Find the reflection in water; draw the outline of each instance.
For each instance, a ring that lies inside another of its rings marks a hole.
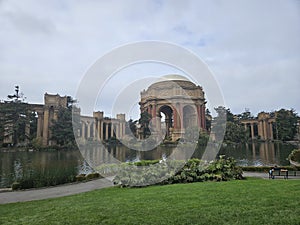
[[[174,160],[186,160],[192,157],[195,148],[193,145],[189,146],[188,145],[180,146],[159,146],[152,150],[148,151],[138,151],[130,149],[128,147],[121,145],[113,145],[111,146],[90,146],[85,149],[82,149],[81,152],[85,160],[91,165],[95,168],[104,164],[118,163],[127,162],[134,162],[142,160],[149,160],[164,159],[168,158]]]
[[[196,158],[201,158],[205,148],[196,150],[194,153],[194,147],[182,146],[173,147],[167,146],[159,146],[153,150],[149,151],[138,151],[130,149],[124,146],[115,146],[97,147],[93,147],[84,151],[84,158],[95,167],[103,164],[127,162],[133,162],[143,160],[152,160],[165,158],[183,160],[191,158],[192,156]],[[234,157],[237,161],[239,165],[248,166],[278,165],[289,165],[287,158],[290,153],[294,148],[292,145],[287,145],[279,143],[267,142],[260,143],[252,143],[241,145],[229,145],[220,149],[219,155],[224,155]]]
[[[219,155],[222,154],[234,157],[237,161],[239,165],[244,166],[268,166],[279,165],[283,166],[285,165],[289,165],[289,161],[287,159],[288,156],[295,147],[291,145],[271,142],[263,142],[261,143],[252,143],[243,145],[235,146],[228,146],[221,149]]]
[[[73,173],[74,169],[78,171],[84,163],[84,161],[79,151],[55,151],[53,152],[0,152],[0,188],[9,186],[16,180],[21,178],[25,175],[28,176],[34,172],[36,172],[41,175],[43,174],[48,175],[60,173]]]
[[[21,164],[19,160],[20,159],[16,159],[14,162],[14,166],[13,167],[14,171],[14,175],[16,179],[20,179],[22,177],[23,171]]]
[[[194,148],[183,145],[179,145],[176,147],[159,146],[155,149],[150,151],[140,151],[132,150],[124,146],[120,146],[112,145],[113,146],[90,147],[83,152],[83,158],[79,151],[32,152],[0,152],[0,188],[8,186],[17,178],[23,174],[31,170],[40,171],[47,171],[54,170],[65,171],[69,168],[74,169],[80,173],[89,173],[91,170],[90,164],[94,166],[111,163],[129,162],[143,160],[168,159],[188,159],[192,157],[201,158],[205,149],[196,150],[194,153]],[[290,153],[295,147],[291,145],[286,145],[278,143],[251,143],[243,145],[230,145],[221,148],[219,155],[224,155],[234,157],[237,161],[239,165],[246,166],[281,165],[289,165],[287,158]]]

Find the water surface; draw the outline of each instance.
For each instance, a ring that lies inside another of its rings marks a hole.
[[[92,170],[84,159],[93,159],[98,166],[104,163],[129,162],[143,160],[150,160],[166,158],[182,157],[183,159],[190,158],[192,153],[194,157],[201,157],[204,150],[200,150],[194,153],[185,149],[175,152],[174,147],[160,146],[153,150],[149,151],[140,151],[132,150],[124,146],[117,146],[107,146],[104,148],[95,147],[86,152],[83,159],[81,153],[77,150],[45,152],[27,152],[23,151],[15,152],[0,152],[0,188],[10,186],[12,182],[24,174],[29,171],[56,171],[76,170],[78,174],[81,173],[87,173]],[[234,157],[237,161],[238,165],[247,166],[267,166],[276,165],[280,166],[289,165],[287,158],[290,153],[295,147],[291,145],[278,143],[250,143],[252,144],[236,145],[230,145],[221,148],[219,155],[224,155]]]

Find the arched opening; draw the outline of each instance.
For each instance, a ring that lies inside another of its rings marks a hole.
[[[164,105],[159,109],[159,113],[161,117],[161,127],[162,131],[164,128],[166,131],[166,137],[164,138],[167,138],[171,136],[171,133],[170,128],[173,128],[173,109],[169,106]]]

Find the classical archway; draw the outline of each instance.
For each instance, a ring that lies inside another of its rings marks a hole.
[[[171,137],[171,128],[173,128],[173,110],[170,106],[166,105],[163,106],[159,108],[159,112],[160,118],[164,118],[160,121],[161,125],[161,128],[164,129],[165,129],[166,137]]]
[[[148,112],[153,118],[157,118],[153,125],[158,130],[165,126],[167,135],[173,142],[179,138],[182,138],[185,132],[185,128],[192,126],[193,127],[197,126],[199,129],[206,130],[205,117],[205,103],[204,92],[201,86],[195,84],[183,77],[178,75],[169,75],[162,78],[162,80],[152,84],[147,89],[142,91],[141,94],[140,108],[141,112]],[[165,118],[165,123],[161,123],[161,118]]]

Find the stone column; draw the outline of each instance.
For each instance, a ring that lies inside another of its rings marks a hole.
[[[203,130],[206,130],[206,125],[205,110],[205,106],[203,103],[202,108],[202,120],[203,128],[202,126]]]
[[[156,124],[156,128],[158,132],[161,132],[161,117],[159,113],[157,113],[156,118],[157,116]],[[175,109],[174,114],[174,128],[177,129],[177,116],[176,118],[177,114]]]
[[[264,140],[267,140],[268,139],[267,130],[267,125],[265,119],[263,122],[263,130],[264,136]]]
[[[258,135],[259,135],[262,140],[263,138],[263,131],[262,127],[263,127],[262,121],[259,121],[258,124]]]
[[[38,116],[37,127],[37,137],[36,135],[37,139],[38,139],[42,137],[42,132],[43,126],[42,128],[43,124],[43,113],[41,112],[37,112]]]
[[[42,144],[45,146],[49,145],[48,144],[48,139],[49,123],[49,108],[45,108],[44,110],[44,114],[43,129],[43,137]]]
[[[105,140],[109,139],[108,138],[108,123],[106,123],[105,136]]]
[[[125,135],[125,124],[126,123],[122,122],[122,136],[120,137],[124,137]]]
[[[202,120],[201,113],[202,115],[201,106],[199,105],[197,105],[197,118],[198,122],[197,120],[198,126],[200,128],[202,128]]]
[[[184,126],[183,121],[183,108],[182,104],[179,104],[179,108],[180,120],[180,125],[181,129],[184,129],[184,127],[183,124]]]
[[[54,109],[54,110],[53,118],[56,122],[58,118],[58,109]]]
[[[254,139],[254,124],[252,123],[250,123],[251,129],[251,139]]]
[[[117,125],[116,123],[116,138],[119,139],[120,137],[120,132],[119,134],[120,128],[119,130],[120,126],[120,121]]]
[[[96,121],[94,121],[93,126],[93,139],[96,140],[97,140],[96,137]]]
[[[272,122],[270,122],[269,125],[269,129],[270,133],[269,131],[270,137],[269,136],[270,140],[273,140],[273,129]]]
[[[99,140],[97,141],[101,140],[101,133],[100,132],[101,128],[101,124],[99,119],[97,119],[96,122],[96,128],[97,126],[96,131],[96,140]]]
[[[111,137],[115,136],[114,135],[114,125],[112,121],[111,123]]]
[[[82,126],[81,133],[82,131],[81,136],[84,140],[85,138],[85,124],[83,120],[82,122]]]
[[[88,120],[87,125],[87,138],[90,138],[91,136],[90,130],[91,126],[90,122]]]
[[[99,136],[100,140],[104,140],[103,132],[104,130],[104,125],[102,120],[98,122],[99,126],[99,130],[98,128],[99,132]]]
[[[174,129],[177,130],[178,128],[178,117],[177,108],[175,107],[173,111],[174,119]],[[161,124],[161,119],[159,119],[159,123]],[[157,115],[158,118],[160,118],[160,115]],[[159,127],[160,129],[160,126]]]
[[[119,138],[122,138],[123,136],[123,122],[120,122],[119,125]]]
[[[98,120],[97,123],[98,125],[97,134],[98,132],[97,136],[97,140],[103,140],[103,121]]]
[[[152,111],[152,119],[155,119],[153,121],[153,125],[152,125],[155,129],[156,125],[156,104],[154,103]]]
[[[247,125],[248,124],[244,123],[244,128],[246,132],[247,130]]]

